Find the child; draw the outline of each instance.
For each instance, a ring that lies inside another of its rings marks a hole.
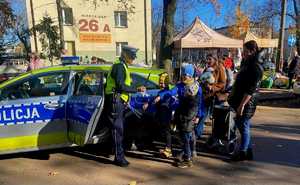
[[[179,104],[176,110],[175,115],[175,121],[180,133],[183,144],[183,160],[178,162],[177,165],[180,168],[186,168],[192,166],[192,151],[194,150],[193,145],[193,141],[194,139],[193,134],[194,124],[198,123],[199,119],[202,115],[203,103],[202,90],[197,81],[193,80],[194,70],[193,65],[184,65],[182,72],[182,81],[177,84],[173,89],[160,93],[158,97],[155,100],[155,102],[158,102],[166,96],[173,96],[177,95],[179,100]]]
[[[171,145],[171,127],[170,123],[172,118],[172,104],[173,106],[175,100],[174,99],[171,95],[166,94],[161,100],[155,104],[156,109],[156,113],[155,116],[159,124],[161,130],[161,134],[165,140],[166,141],[166,145],[164,149],[159,150],[160,155],[161,155],[166,158],[170,158],[172,156]],[[165,72],[159,75],[159,82],[160,89],[159,93],[164,93],[168,91],[169,91],[169,75]],[[148,103],[144,105],[144,109],[148,109]]]

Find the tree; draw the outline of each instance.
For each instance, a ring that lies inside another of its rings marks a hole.
[[[169,68],[171,63],[172,57],[172,47],[174,32],[174,18],[177,6],[179,1],[177,0],[163,0],[163,17],[161,31],[161,37],[160,52],[159,56],[160,60],[160,67],[164,66],[167,72]],[[209,3],[213,4],[215,9],[218,14],[220,7],[218,0],[190,0],[184,2],[189,3],[194,3],[198,5],[202,3]]]
[[[236,16],[235,24],[231,27],[230,26],[228,30],[232,37],[235,38],[240,39],[243,34],[247,33],[250,27],[250,21],[248,17],[241,9],[241,1],[240,1],[237,7],[235,12]]]
[[[5,34],[8,29],[12,27],[15,21],[15,17],[14,17],[12,9],[10,3],[6,0],[1,0],[0,3],[0,37],[1,37]]]
[[[156,51],[156,56],[159,54],[160,48],[159,50],[160,45],[161,29],[162,19],[161,19],[163,11],[162,12],[162,7],[152,7],[152,48],[153,50],[151,51]],[[157,56],[155,61],[154,61],[153,65],[156,67],[160,66],[159,65],[158,60],[158,58]]]
[[[298,53],[300,53],[300,0],[293,0],[293,4],[294,14],[293,19],[295,20],[296,24],[296,44]]]
[[[128,12],[128,14],[132,14],[135,13],[135,8],[133,0],[116,0],[118,8],[118,10],[123,10]],[[101,7],[101,5],[109,3],[109,1],[113,1],[111,0],[82,0],[84,1],[91,4],[95,10],[99,7]]]
[[[177,0],[164,0],[163,3],[163,15],[161,31],[161,35],[160,52],[160,67],[165,66],[166,69],[170,66],[172,58],[172,48],[171,46],[173,42],[174,26],[174,17],[176,10]]]
[[[16,23],[13,27],[12,29],[13,35],[14,33],[18,40],[18,41],[22,43],[24,47],[25,51],[24,52],[27,57],[31,50],[30,45],[30,39],[29,41],[30,35],[30,30],[27,26],[26,19],[26,17],[19,15],[20,16],[16,16]]]
[[[296,29],[295,33],[297,37],[296,38],[296,46],[299,53],[300,51],[300,5],[300,0],[288,0],[287,3],[287,8],[286,15],[292,20],[294,24]],[[273,24],[276,19],[277,21],[279,16],[280,18],[281,8],[281,3],[278,3],[278,0],[269,0],[265,2],[265,3],[260,14],[261,19],[265,19],[268,20]]]
[[[12,9],[10,3],[6,0],[0,0],[0,54],[1,56],[4,52],[7,46],[9,46],[13,44],[13,41],[8,37],[6,37],[7,32],[11,29],[14,24],[15,20]]]
[[[43,55],[48,57],[52,64],[54,57],[55,57],[59,58],[61,55],[61,48],[59,43],[60,39],[58,31],[59,29],[57,25],[53,25],[54,23],[52,19],[47,15],[43,17],[43,18],[39,24],[35,25],[35,29],[39,34],[39,41],[41,42],[42,46]]]

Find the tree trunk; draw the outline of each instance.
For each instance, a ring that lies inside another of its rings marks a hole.
[[[296,34],[296,45],[298,53],[300,53],[300,11],[299,13],[300,9],[299,11],[300,4],[300,0],[293,0],[294,9],[295,13],[296,21],[296,29],[297,27]]]
[[[177,0],[164,0],[163,3],[163,18],[161,30],[161,37],[159,61],[161,67],[170,68],[167,66],[169,66],[172,60],[172,45],[173,41],[174,23],[174,17],[176,10],[176,4]]]
[[[285,22],[286,16],[286,14],[287,0],[281,0],[281,12],[280,29],[280,33],[278,47],[277,57],[276,66],[276,72],[280,72],[282,71],[283,59],[284,41],[284,31],[286,20]]]

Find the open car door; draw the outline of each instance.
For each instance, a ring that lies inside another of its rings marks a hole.
[[[82,145],[92,143],[92,137],[99,120],[101,114],[103,109],[104,99],[103,73],[99,71],[82,71],[78,72],[75,72],[73,78],[73,88],[74,86],[73,95],[68,99],[67,104],[66,115],[68,127],[68,137],[71,142],[78,145]]]
[[[67,128],[65,118],[65,106],[67,101],[70,75],[68,71],[54,71],[30,75],[30,76],[14,82],[1,89],[0,96],[0,154],[11,153],[44,149],[56,148],[69,145],[66,135]]]

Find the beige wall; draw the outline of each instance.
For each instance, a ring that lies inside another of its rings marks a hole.
[[[128,42],[129,45],[139,48],[138,58],[138,62],[145,62],[145,38],[144,5],[144,0],[133,0],[135,8],[133,14],[128,14],[128,28],[119,28],[115,27],[114,12],[120,10],[116,0],[111,0],[107,3],[101,3],[96,8],[93,4],[83,0],[62,0],[62,7],[71,7],[73,11],[74,26],[64,26],[64,41],[75,41],[76,56],[95,56],[103,58],[109,61],[114,61],[116,54],[116,42]],[[34,15],[36,23],[37,24],[42,17],[46,14],[52,17],[56,24],[58,25],[56,0],[32,0],[33,2]],[[147,6],[147,31],[148,61],[150,61],[152,56],[152,49],[151,42],[152,38],[151,29],[151,0],[146,0]],[[111,42],[94,42],[90,40],[85,42],[80,41],[80,34],[86,35],[89,34],[96,34],[97,36],[104,34],[109,38],[111,38]],[[92,20],[98,21],[98,30],[90,30],[87,25],[88,31],[80,31],[80,28],[84,23],[79,24],[80,19],[89,22]],[[30,0],[26,0],[29,24],[29,27],[32,27],[32,21],[30,7]],[[34,51],[34,41],[32,36],[31,41],[32,48]],[[109,28],[109,33],[107,29],[104,33],[104,28]],[[39,51],[41,49],[40,44],[38,44]]]

